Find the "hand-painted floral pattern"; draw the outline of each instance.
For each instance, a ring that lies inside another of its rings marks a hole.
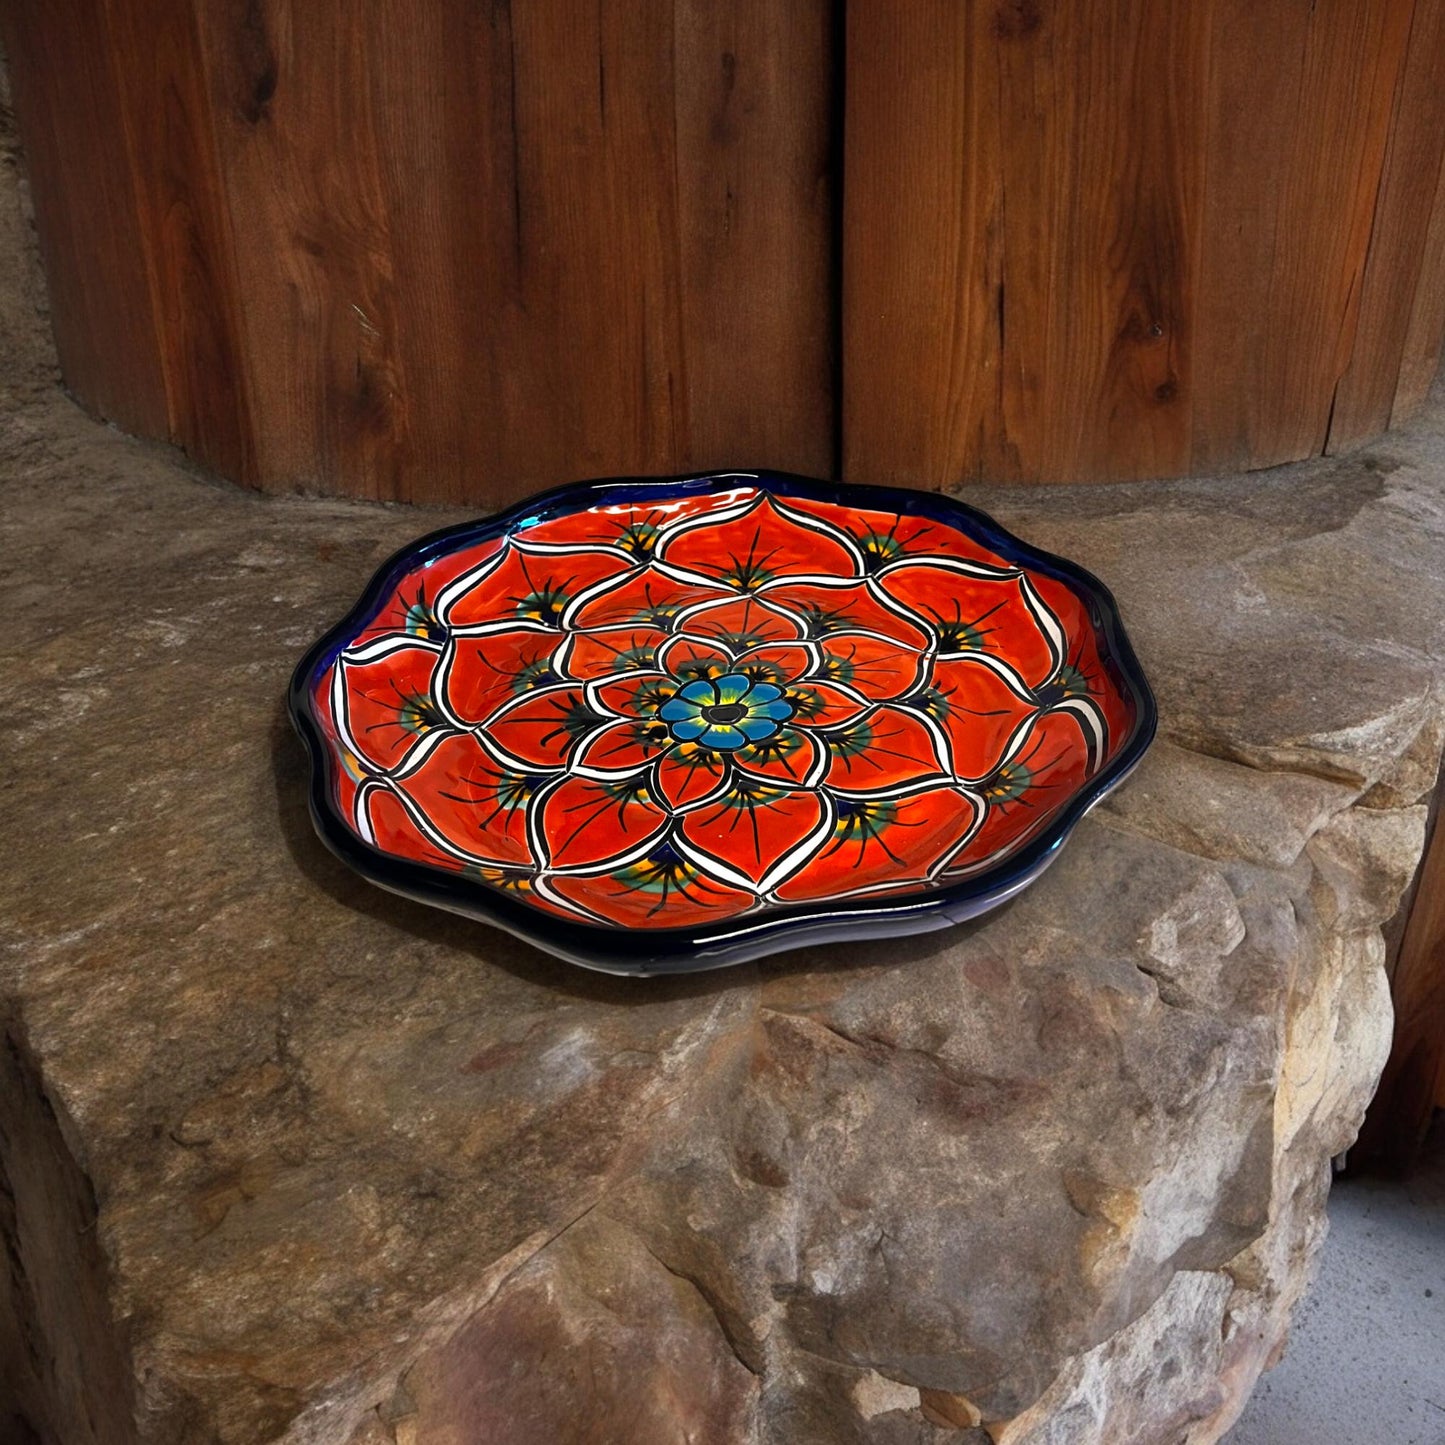
[[[335,759],[333,803],[359,838],[387,855],[466,874],[554,915],[617,928],[684,927],[826,899],[922,893],[994,867],[1034,838],[1120,747],[1137,709],[1104,648],[1089,602],[1061,579],[1005,561],[964,530],[926,516],[865,511],[739,482],[733,489],[609,503],[527,518],[496,539],[445,553],[403,577],[364,628],[318,677],[312,701]]]

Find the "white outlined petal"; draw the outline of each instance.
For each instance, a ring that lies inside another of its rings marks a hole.
[[[442,626],[450,626],[450,610],[458,599],[465,595],[499,568],[507,557],[512,545],[510,539],[504,539],[503,544],[496,553],[454,578],[439,591],[434,599],[433,610]]]
[[[445,651],[441,644],[390,637],[351,653],[341,652],[333,665],[330,698],[334,725],[345,748],[370,774],[391,774],[404,767],[431,735],[446,735],[456,730],[449,715],[436,698],[437,673]],[[424,678],[414,675],[406,680],[405,688],[383,670],[380,680],[390,685],[390,695],[379,697],[357,681],[354,675],[404,651],[430,659],[430,670]]]
[[[382,784],[388,797],[397,802],[410,822],[429,844],[443,854],[465,864],[486,864],[496,866],[513,866],[506,859],[495,857],[482,850],[471,850],[462,848],[437,829],[433,822],[404,789],[388,784]]]
[[[944,555],[912,554],[903,557],[880,568],[873,576],[880,580],[907,567],[925,565],[955,572],[962,576],[988,580],[1004,580],[1023,576],[1023,569],[1016,566],[1000,566],[983,562]]]
[[[854,577],[861,580],[866,574],[867,568],[862,552],[853,536],[840,526],[835,526],[824,519],[791,507],[777,497],[770,497],[770,504],[775,512],[795,525],[814,531],[838,544],[848,553],[854,564]]]
[[[1065,663],[1067,652],[1067,639],[1059,620],[1043,601],[1027,575],[1021,575],[1019,580],[1023,601],[1033,617],[1048,646],[1052,662],[1048,676],[1053,677]]]
[[[1067,698],[1049,710],[1050,713],[1063,712],[1068,713],[1076,719],[1084,736],[1088,752],[1087,772],[1091,774],[1096,771],[1099,761],[1106,753],[1108,729],[1107,724],[1099,708],[1091,699],[1084,697]]]
[[[733,597],[709,599],[685,608],[678,614],[675,625],[677,632],[687,632],[700,640],[725,642],[731,651],[740,637],[748,639],[744,646],[753,647],[768,641],[780,642],[802,640],[803,629],[793,615],[784,609],[767,603],[761,596],[750,593]]]
[[[710,525],[689,518],[662,540],[655,554],[669,564],[750,593],[770,579],[821,573],[858,579],[863,575],[863,559],[855,541],[846,531],[812,515],[791,508],[767,490],[760,488],[744,506],[719,509]],[[708,528],[705,544],[695,545],[693,539],[700,526]]]
[[[644,568],[634,565],[629,571],[602,578],[581,590],[565,605],[559,622],[564,629],[574,627],[576,618],[581,609],[593,602],[614,592],[634,578]]]
[[[687,661],[695,659],[705,659],[708,654],[715,655],[719,663],[731,667],[734,657],[732,649],[719,638],[680,631],[660,645],[657,651],[658,666],[678,676],[683,676]]]
[[[703,871],[717,877],[739,889],[760,894],[768,893],[791,877],[812,858],[831,836],[836,816],[833,800],[825,791],[797,795],[806,798],[818,809],[818,820],[810,826],[806,834],[774,860],[756,882],[749,874],[688,837],[681,826],[674,831],[672,842],[678,852]],[[696,822],[702,822],[699,812],[690,815]]]
[[[1035,700],[1034,690],[1012,665],[992,653],[976,650],[967,650],[946,655],[946,660],[974,662],[987,668],[1004,681],[1011,691],[1022,700],[1031,703]]]
[[[574,776],[596,781],[613,781],[629,777],[647,768],[675,744],[665,725],[653,725],[644,720],[622,718],[599,726],[578,742],[571,756],[568,770]]]
[[[737,751],[733,756],[735,766],[754,779],[780,787],[806,789],[817,788],[828,771],[830,760],[826,743],[808,728],[785,725],[771,737]]]
[[[400,651],[421,650],[439,654],[443,647],[443,641],[419,637],[413,634],[402,633],[385,635],[368,643],[349,646],[339,654],[339,660],[355,666],[368,665]]]

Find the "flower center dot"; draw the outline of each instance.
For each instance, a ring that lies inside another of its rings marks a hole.
[[[733,724],[745,717],[748,712],[748,708],[741,704],[726,704],[709,707],[704,711],[709,722],[716,724]]]

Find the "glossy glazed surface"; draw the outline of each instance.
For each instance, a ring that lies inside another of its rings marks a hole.
[[[317,770],[312,806],[326,841],[380,883],[494,920],[574,960],[632,972],[718,964],[831,934],[938,926],[991,907],[1040,872],[1074,820],[1136,761],[1153,729],[1153,705],[1106,592],[1087,574],[1026,547],[971,510],[938,495],[735,474],[654,482],[601,483],[556,492],[504,515],[424,541],[386,566],[356,610],[298,668],[291,702]]]

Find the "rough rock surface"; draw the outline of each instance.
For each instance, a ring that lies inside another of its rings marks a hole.
[[[34,279],[11,184],[0,199],[0,260],[14,287],[0,306],[4,785],[8,852],[0,882],[0,1436],[66,1445],[705,1442],[709,1445],[1079,1445],[1217,1440],[1280,1345],[1322,1234],[1329,1159],[1353,1137],[1389,1042],[1381,931],[1416,861],[1445,708],[1445,432],[1439,416],[1370,454],[1231,481],[976,496],[1005,522],[1109,579],[1160,696],[1164,736],[1133,781],[1082,827],[1053,870],[1009,909],[969,931],[793,954],[699,979],[647,981],[588,976],[481,927],[383,895],[350,875],[312,837],[281,695],[293,661],[392,549],[446,515],[247,496],[86,419],[54,390]]]

